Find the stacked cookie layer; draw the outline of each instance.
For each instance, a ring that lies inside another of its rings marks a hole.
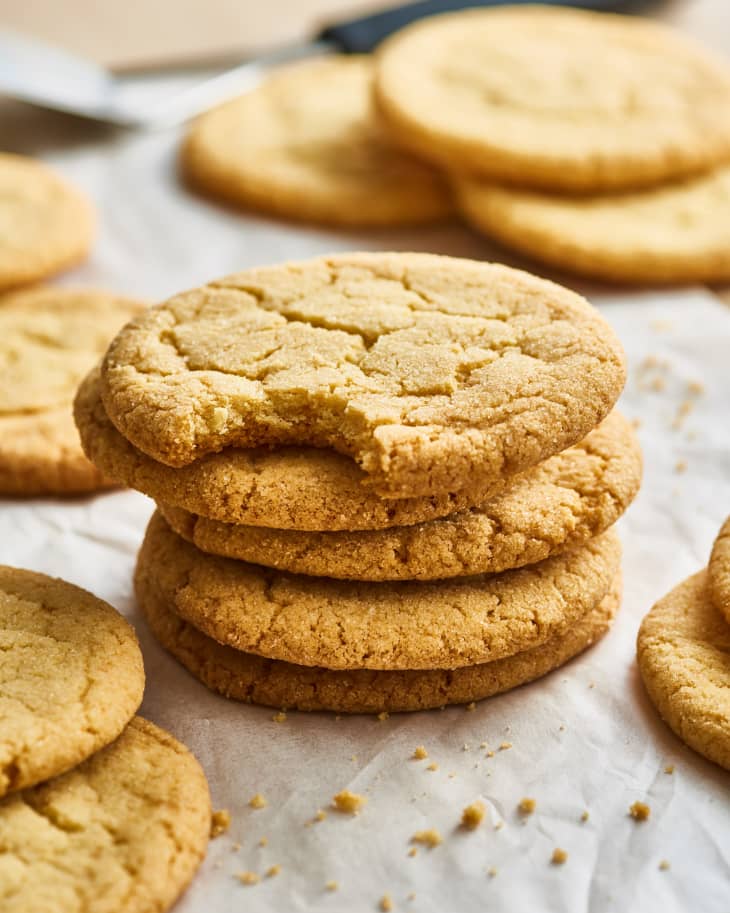
[[[632,500],[640,481],[640,453],[628,423],[611,410],[624,382],[623,354],[610,329],[583,299],[553,284],[504,267],[428,255],[355,254],[247,271],[172,299],[129,324],[114,340],[100,370],[88,377],[77,395],[76,418],[87,455],[103,472],[159,501],[138,560],[136,583],[139,602],[160,641],[208,685],[231,696],[279,706],[350,711],[406,710],[477,699],[534,678],[565,661],[606,631],[619,603],[619,545],[610,527]]]
[[[730,770],[730,517],[716,539],[707,569],[685,580],[654,606],[642,622],[637,641],[638,663],[647,692],[662,718],[686,744],[705,757]]]

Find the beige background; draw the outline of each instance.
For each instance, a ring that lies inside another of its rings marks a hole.
[[[313,33],[319,24],[347,16],[393,5],[396,0],[242,0],[75,0],[0,0],[0,25],[32,33],[108,65],[125,67],[244,55],[281,42],[301,39]],[[730,55],[730,0],[661,0],[656,5],[655,14]]]

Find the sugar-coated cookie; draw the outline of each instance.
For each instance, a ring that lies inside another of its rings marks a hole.
[[[714,544],[708,568],[708,581],[711,597],[716,607],[725,617],[730,625],[730,516],[722,527]]]

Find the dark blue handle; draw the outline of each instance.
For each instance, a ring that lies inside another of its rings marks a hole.
[[[418,19],[445,12],[468,8],[497,6],[506,3],[534,3],[535,0],[458,0],[420,0],[402,6],[362,18],[325,27],[316,38],[338,45],[340,50],[350,53],[369,53],[386,37]],[[562,2],[551,4],[608,12],[630,12],[645,4],[645,0],[583,0],[566,0]]]

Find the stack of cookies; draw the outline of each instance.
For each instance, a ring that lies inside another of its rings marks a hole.
[[[705,757],[730,770],[730,517],[716,539],[707,569],[688,578],[657,603],[644,619],[639,632],[637,644],[639,668],[648,694],[663,719],[686,744]]]
[[[145,686],[142,656],[133,629],[109,604],[64,581],[12,567],[0,567],[0,907],[4,913],[80,913],[93,910],[168,910],[187,885],[205,854],[211,825],[210,799],[206,779],[195,758],[169,734],[136,715]]]
[[[171,299],[127,324],[77,394],[76,419],[87,456],[109,477],[147,493],[159,503],[138,558],[136,584],[139,603],[159,641],[208,686],[234,698],[286,708],[371,712],[418,709],[473,701],[528,681],[564,663],[607,630],[620,602],[619,543],[611,527],[634,497],[640,483],[641,457],[632,429],[612,408],[626,378],[622,348],[610,328],[585,300],[563,288],[507,267],[431,255],[374,253],[342,255],[242,272]]]
[[[483,235],[543,263],[604,280],[642,282],[723,281],[730,276],[730,67],[662,25],[645,19],[523,3],[436,16],[413,24],[386,41],[373,57],[336,55],[284,68],[255,90],[202,116],[192,127],[182,148],[182,171],[196,188],[235,203],[288,218],[368,227],[434,221],[457,211]]]

